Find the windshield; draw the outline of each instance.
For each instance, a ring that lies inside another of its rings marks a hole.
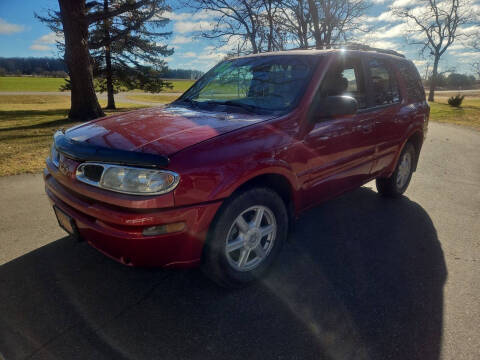
[[[201,107],[224,106],[252,112],[285,112],[293,108],[303,94],[316,62],[318,58],[313,56],[284,56],[265,56],[251,57],[229,60],[222,62],[209,71],[175,103],[182,103]]]

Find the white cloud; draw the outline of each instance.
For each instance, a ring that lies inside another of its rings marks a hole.
[[[161,16],[171,20],[178,21],[186,21],[203,20],[212,18],[215,14],[213,11],[206,10],[202,10],[194,13],[183,12],[185,13],[165,12]]]
[[[36,40],[35,41],[36,43],[49,44],[55,44],[58,42],[63,40],[63,37],[59,36],[55,33],[53,32],[51,32],[47,34],[42,36]]]
[[[460,42],[457,41],[450,46],[449,45],[448,51],[450,52],[454,52],[458,50],[464,50],[467,46],[464,44]]]
[[[364,15],[360,17],[360,21],[369,22],[367,23],[387,22],[395,22],[401,20],[397,18],[396,18],[390,10],[381,13],[380,15],[376,16],[370,16]]]
[[[180,33],[186,33],[198,31],[205,31],[213,29],[215,25],[213,22],[205,21],[176,21],[174,24],[174,31]]]
[[[0,18],[0,34],[11,34],[19,32],[21,32],[26,28],[22,25],[12,24]]]
[[[53,50],[51,46],[47,45],[37,44],[33,44],[29,47],[31,50],[40,51],[48,51]]]
[[[397,50],[398,46],[399,45],[391,41],[385,40],[374,40],[368,44],[372,46],[373,47],[384,49],[386,49]]]
[[[190,52],[186,52],[182,54],[179,54],[179,56],[191,58],[197,57],[197,54],[195,52],[189,51]]]
[[[396,21],[400,20],[398,19],[393,15],[392,11],[388,10],[389,11],[382,12],[377,18],[378,21],[383,21],[388,22]]]
[[[53,45],[59,42],[63,41],[63,37],[59,36],[55,33],[53,32],[49,32],[51,33],[46,34],[35,40],[34,41],[32,45],[30,47],[31,50],[40,51],[53,51],[54,49]]]
[[[408,29],[406,23],[402,23],[392,26],[385,26],[381,28],[374,32],[373,36],[380,39],[391,38],[401,37],[401,36],[405,35]]]
[[[477,52],[471,51],[469,52],[454,52],[455,56],[464,57],[480,58],[480,52]]]
[[[391,6],[394,7],[406,7],[412,5],[416,5],[414,4],[418,2],[417,0],[395,0]]]

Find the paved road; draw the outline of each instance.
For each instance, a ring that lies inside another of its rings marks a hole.
[[[365,359],[433,360],[440,359],[480,359],[480,353],[480,268],[480,133],[452,126],[432,124],[417,172],[405,197],[394,201],[379,197],[370,184],[309,211],[298,221],[296,230],[269,276],[257,285],[234,291],[220,289],[207,280],[197,271],[167,271],[160,269],[135,269],[122,266],[108,259],[83,243],[75,243],[58,229],[42,189],[41,177],[34,175],[0,178],[0,263],[0,356],[9,359]]]

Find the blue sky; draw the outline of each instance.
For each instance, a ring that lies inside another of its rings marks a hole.
[[[1,0],[0,5],[0,57],[27,56],[58,56],[55,46],[55,37],[47,27],[34,18],[33,12],[44,13],[47,8],[58,8],[58,0],[28,0],[6,1]],[[168,42],[175,50],[174,56],[167,58],[170,68],[192,68],[206,71],[223,57],[227,51],[227,47],[218,48],[216,43],[212,40],[194,38],[194,33],[200,29],[208,29],[212,24],[212,14],[205,13],[191,14],[185,9],[181,9],[174,0],[170,0],[173,11],[166,16],[172,20],[166,29],[174,32]],[[416,0],[370,0],[372,5],[364,19],[365,23],[375,27],[373,31],[361,35],[363,41],[378,47],[394,49],[405,54],[414,61],[421,72],[425,71],[429,59],[422,58],[416,47],[406,43],[405,34],[408,25],[394,19],[389,11],[391,5],[410,5],[415,4]],[[442,58],[441,68],[446,69],[454,68],[459,72],[470,72],[470,63],[480,60],[480,54],[473,52],[457,41]],[[480,8],[480,0],[472,0],[476,9]],[[480,29],[477,20],[477,26],[466,29],[471,32],[475,29]]]

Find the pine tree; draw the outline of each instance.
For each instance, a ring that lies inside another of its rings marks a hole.
[[[158,44],[168,37],[171,33],[159,31],[170,21],[160,15],[169,8],[161,0],[149,0],[143,7],[126,12],[113,17],[108,17],[94,24],[90,31],[89,42],[90,51],[94,61],[94,76],[97,80],[97,89],[102,92],[107,91],[108,100],[107,109],[115,109],[114,93],[121,88],[142,90],[155,93],[172,85],[162,79],[167,69],[167,65],[161,58],[172,54],[174,50],[168,49],[167,45]],[[103,0],[103,4],[97,3],[92,7],[92,11],[107,13],[129,2],[129,0]]]

